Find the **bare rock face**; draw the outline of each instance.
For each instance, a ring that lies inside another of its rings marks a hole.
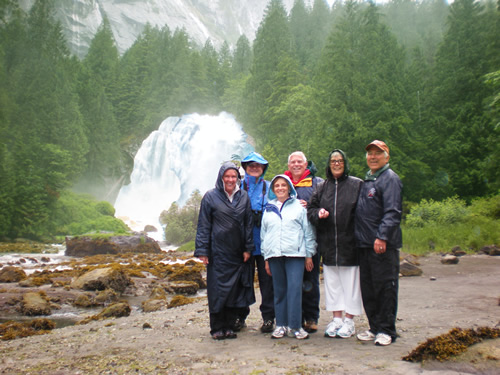
[[[5,266],[7,267],[3,267],[0,271],[0,282],[3,283],[9,283],[18,282],[27,278],[26,274],[21,268],[12,266]]]
[[[23,295],[23,299],[20,306],[20,313],[24,315],[28,316],[51,315],[51,309],[50,304],[40,293],[36,292],[29,292]]]
[[[82,236],[70,238],[66,236],[66,249],[65,256],[83,257],[101,254],[141,253],[162,253],[157,241],[145,235],[137,234],[131,236],[114,236],[107,238],[94,238]]]
[[[405,259],[400,264],[400,274],[403,276],[421,276],[423,272],[421,268],[420,268],[416,265]]]
[[[79,277],[71,283],[71,287],[75,289],[80,289],[92,291],[99,290],[112,289],[121,294],[131,282],[131,279],[126,275],[124,271],[109,267],[107,268],[101,268],[90,271]]]

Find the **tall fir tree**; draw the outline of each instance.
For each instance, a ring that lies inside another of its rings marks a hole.
[[[467,199],[479,195],[483,195],[490,191],[490,187],[486,180],[484,172],[493,161],[489,157],[492,152],[489,139],[494,133],[492,120],[484,113],[484,101],[492,92],[485,84],[484,77],[490,66],[487,56],[488,35],[491,31],[491,25],[486,22],[483,5],[473,0],[457,0],[451,5],[448,20],[448,27],[436,58],[434,90],[430,99],[432,103],[432,111],[429,115],[426,134],[429,145],[434,145],[426,156],[436,166],[436,182],[441,188],[443,196],[458,195]]]
[[[272,84],[274,76],[278,69],[279,62],[283,59],[292,54],[292,40],[286,11],[281,0],[271,0],[267,8],[263,19],[257,31],[255,40],[253,46],[253,62],[251,70],[251,77],[246,81],[245,100],[245,111],[243,115],[243,119],[248,126],[248,130],[258,137],[266,137],[260,130],[261,125],[265,122],[264,115],[268,109],[267,99],[273,94],[273,88]]]

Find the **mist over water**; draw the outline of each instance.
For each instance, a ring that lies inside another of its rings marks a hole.
[[[122,187],[115,202],[115,216],[124,220],[132,230],[142,231],[147,224],[157,227],[158,232],[150,232],[149,235],[157,240],[164,240],[163,231],[159,222],[159,216],[163,210],[168,210],[172,203],[177,202],[181,207],[197,188],[202,195],[208,190],[214,187],[219,169],[223,162],[237,157],[242,158],[252,151],[253,147],[245,141],[247,136],[231,114],[223,112],[216,116],[191,114],[180,117],[170,117],[163,121],[158,130],[153,132],[145,139],[136,155],[130,184]]]

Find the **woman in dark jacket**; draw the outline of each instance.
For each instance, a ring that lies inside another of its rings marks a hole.
[[[194,255],[200,258],[207,267],[207,289],[210,317],[210,325],[212,338],[217,340],[237,337],[232,328],[239,310],[249,306],[255,302],[253,286],[253,274],[249,260],[254,247],[253,238],[253,222],[251,205],[247,193],[239,188],[240,184],[240,176],[237,166],[230,162],[226,162],[220,168],[215,188],[207,192],[202,199],[198,222]]]
[[[354,234],[354,215],[362,180],[354,177],[349,176],[349,165],[345,154],[342,150],[336,149],[330,153],[329,160],[326,170],[327,179],[316,188],[307,207],[309,221],[316,227],[318,249],[322,257],[325,289],[326,311],[333,311],[333,320],[328,325],[325,331],[325,336],[346,338],[351,337],[355,332],[353,317],[362,313],[362,304],[359,277],[359,267]],[[345,311],[345,320],[341,319]]]

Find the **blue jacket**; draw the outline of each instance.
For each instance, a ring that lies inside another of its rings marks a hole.
[[[263,179],[268,167],[268,161],[259,154],[255,152],[252,152],[243,159],[241,163],[244,170],[248,164],[254,162],[264,165],[264,170],[261,176],[257,178],[247,175],[246,174],[242,182],[241,188],[246,191],[250,199],[253,213],[254,213],[254,219],[253,234],[255,249],[252,255],[261,255],[260,222],[256,223],[261,217],[268,200],[267,195],[269,191],[270,182]]]
[[[261,250],[263,255],[266,260],[273,257],[312,257],[316,252],[316,246],[315,235],[312,227],[307,219],[307,211],[296,198],[296,192],[290,179],[284,175],[278,175],[273,178],[271,185],[278,178],[284,178],[290,186],[290,196],[279,209],[277,205],[277,201],[276,196],[272,190],[269,190],[269,201],[266,207],[263,215],[261,231]]]
[[[195,244],[194,257],[208,256],[209,260],[207,267],[207,290],[209,309],[211,313],[221,312],[224,307],[247,307],[255,302],[253,286],[253,269],[251,263],[243,261],[243,252],[253,252],[254,248],[252,232],[253,221],[250,202],[247,193],[241,190],[237,191],[234,196],[232,202],[226,197],[222,176],[227,169],[239,170],[232,162],[226,162],[220,168],[215,188],[206,192],[201,202]]]
[[[399,249],[402,245],[402,234],[400,226],[402,211],[402,184],[398,175],[389,168],[389,164],[387,164],[373,175],[367,174],[360,192],[355,213],[355,234],[357,247],[366,248],[373,248],[374,243],[376,238],[387,241],[387,249]]]

